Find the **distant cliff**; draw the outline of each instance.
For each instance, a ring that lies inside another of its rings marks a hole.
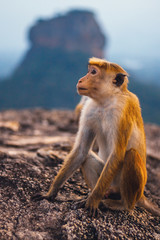
[[[88,11],[84,11],[74,10],[65,15],[58,16],[54,18],[47,20],[39,20],[36,25],[31,28],[29,34],[29,38],[34,48],[35,47],[46,47],[52,49],[59,48],[64,49],[68,51],[82,51],[80,52],[88,53],[92,56],[96,56],[101,58],[104,57],[104,51],[103,53],[105,42],[105,38],[99,26],[94,17],[93,13]]]
[[[14,72],[12,76],[7,80],[0,83],[0,109],[13,108],[43,107],[50,108],[73,108],[77,102],[79,98],[78,94],[76,92],[76,84],[78,80],[87,70],[87,66],[88,58],[94,56],[103,57],[106,40],[92,12],[86,11],[75,10],[69,12],[65,15],[60,15],[47,20],[38,20],[37,22],[29,31],[30,48],[26,53],[24,59]]]

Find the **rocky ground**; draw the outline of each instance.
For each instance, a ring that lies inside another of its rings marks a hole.
[[[72,111],[50,111],[39,109],[34,110],[7,111],[0,113],[0,239],[8,240],[11,239],[40,240],[59,239],[121,239],[160,239],[160,218],[155,216],[140,208],[136,208],[132,213],[102,209],[99,217],[95,218],[89,217],[88,211],[82,208],[76,210],[74,201],[71,199],[76,199],[87,195],[88,191],[81,174],[79,170],[69,179],[61,189],[54,203],[44,200],[37,202],[30,201],[30,197],[42,190],[47,191],[52,180],[61,166],[63,161],[71,148],[72,147],[77,129]],[[160,127],[154,125],[146,124],[145,127],[147,138],[147,160],[148,180],[145,191],[145,195],[155,203],[160,206]]]

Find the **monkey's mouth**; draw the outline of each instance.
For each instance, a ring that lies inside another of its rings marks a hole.
[[[78,87],[78,91],[81,90],[88,90],[86,88]]]

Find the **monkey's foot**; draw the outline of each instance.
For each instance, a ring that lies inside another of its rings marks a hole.
[[[97,218],[101,215],[103,215],[102,211],[100,209],[103,205],[103,209],[104,207],[103,203],[100,202],[100,203],[99,207],[89,206],[88,207],[86,203],[85,208],[85,209],[89,211],[89,216],[92,218]]]
[[[74,200],[73,199],[74,205],[74,209],[85,208],[86,203],[88,196],[88,195],[84,197],[77,200],[78,199]]]
[[[102,215],[102,213],[100,209],[99,210],[100,201],[95,198],[92,193],[91,193],[88,198],[86,202],[85,209],[89,210],[89,216],[92,217],[100,217],[98,216]]]
[[[88,206],[86,204],[88,197],[88,195],[80,199],[73,200],[74,203],[73,208],[74,210],[78,209],[83,208],[86,210],[89,210],[89,216],[92,217],[97,217],[101,214],[102,214],[101,210],[98,208],[95,209],[91,207],[91,208]],[[104,204],[102,203],[100,203],[100,207],[103,207],[104,209]]]
[[[48,196],[44,193],[37,193],[39,194],[34,194],[36,195],[31,196],[31,200],[34,201],[40,201],[44,199],[48,200],[49,201],[53,201],[54,199],[54,197],[50,197]]]
[[[102,216],[102,213],[100,209],[99,208],[98,206],[97,208],[85,206],[85,209],[89,211],[89,216],[92,218],[96,218],[94,217],[98,218],[101,214]]]
[[[104,214],[102,212],[98,207],[96,210],[92,211],[91,215],[90,216],[94,218],[96,218],[101,217],[99,216]]]
[[[103,200],[101,202],[105,208],[108,208],[112,210],[119,210],[124,211],[122,210],[127,210],[124,205],[122,201],[122,200],[107,199]]]
[[[109,199],[120,200],[121,199],[121,195],[119,191],[115,188],[109,188],[106,192],[104,197],[106,198],[104,199],[108,199],[109,197]]]
[[[87,206],[86,205],[86,201],[87,203],[88,196],[85,197],[75,201],[75,205],[74,203],[73,208],[75,210],[82,208],[86,209],[84,210],[89,210],[89,216],[92,217],[97,217],[99,216],[101,212],[99,208],[93,209],[95,208],[91,208]]]

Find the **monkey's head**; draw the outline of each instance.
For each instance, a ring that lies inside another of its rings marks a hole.
[[[100,101],[111,96],[122,92],[126,90],[127,88],[128,79],[128,75],[126,71],[121,67],[117,64],[109,62],[108,61],[97,58],[90,58],[89,60],[88,69],[88,73],[78,81],[77,88],[78,93],[81,95],[85,95],[90,97],[96,100]]]

